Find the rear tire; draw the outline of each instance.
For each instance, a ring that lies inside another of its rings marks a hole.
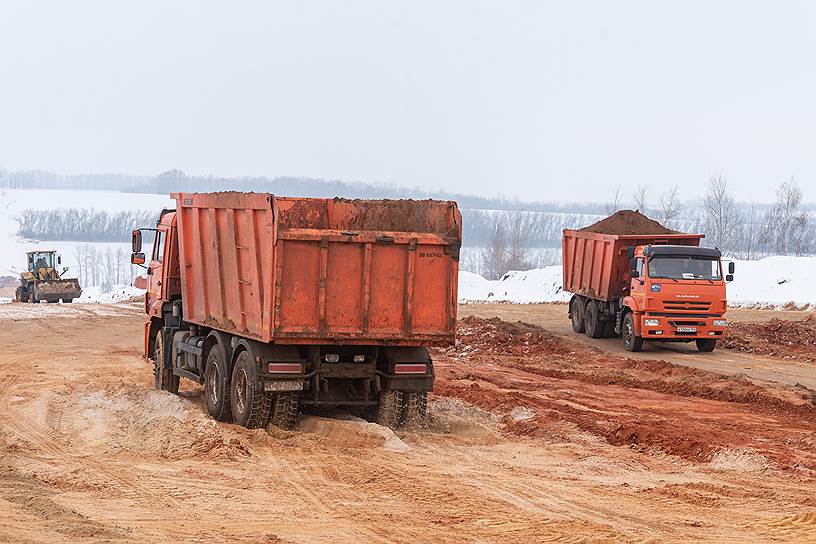
[[[400,390],[389,390],[381,392],[380,402],[378,406],[375,418],[375,422],[381,425],[394,429],[399,428],[403,422],[404,404],[404,393]]]
[[[586,306],[584,318],[584,325],[585,331],[588,337],[597,339],[602,337],[604,332],[604,323],[600,321],[598,306],[597,302],[591,299]]]
[[[233,419],[235,423],[250,429],[266,427],[270,413],[271,396],[262,390],[258,377],[256,365],[250,353],[246,350],[238,354],[232,374],[231,387],[231,405]]]
[[[628,352],[638,352],[642,351],[643,343],[643,337],[635,335],[634,319],[630,311],[625,315],[622,330],[622,335],[624,347]]]
[[[585,333],[584,322],[584,300],[578,297],[574,297],[570,303],[570,311],[572,328],[575,333]]]
[[[404,422],[406,427],[416,429],[424,429],[428,427],[429,420],[427,406],[427,391],[413,391],[411,392],[404,392],[405,416]]]
[[[228,422],[232,421],[230,394],[230,372],[220,345],[216,343],[211,348],[207,356],[205,367],[205,388],[204,395],[208,412],[216,421]]]
[[[717,343],[717,339],[697,339],[696,344],[698,351],[703,352],[712,352],[716,347]]]
[[[164,367],[165,350],[163,334],[160,330],[156,336],[154,350],[154,384],[157,389],[166,391],[177,395],[179,388],[179,376],[173,375],[172,368],[168,368]]]
[[[290,430],[296,426],[298,419],[298,411],[299,397],[297,393],[291,392],[282,392],[274,395],[271,404],[268,425],[273,425],[282,429]]]

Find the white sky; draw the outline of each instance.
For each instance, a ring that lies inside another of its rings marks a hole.
[[[748,1],[665,2],[423,1],[404,2],[362,1],[82,1],[0,2],[0,165],[10,169],[40,168],[60,172],[112,172],[154,174],[172,168],[219,175],[293,175],[377,182],[542,200],[606,200],[619,183],[629,195],[640,182],[652,185],[652,197],[671,184],[681,185],[681,198],[697,196],[713,171],[723,172],[744,200],[771,200],[776,183],[795,175],[809,200],[816,200],[816,2]]]

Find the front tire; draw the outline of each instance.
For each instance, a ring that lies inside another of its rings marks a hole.
[[[260,388],[256,365],[248,351],[242,351],[236,360],[232,374],[231,387],[231,405],[233,418],[235,423],[250,429],[262,428],[266,426],[269,419],[271,397]]]
[[[642,351],[643,343],[643,338],[635,334],[634,318],[630,312],[625,315],[622,330],[623,343],[626,350],[630,352],[638,352]]]
[[[15,292],[15,301],[22,303],[28,303],[28,290],[22,286],[18,286]]]
[[[584,300],[575,296],[570,303],[570,310],[571,322],[573,331],[580,334],[585,332],[584,323]]]
[[[227,365],[221,346],[216,343],[211,348],[208,354],[205,366],[205,388],[204,395],[208,412],[215,420],[223,422],[232,422],[230,391],[230,382],[231,374]]]
[[[698,351],[703,352],[712,352],[716,347],[717,343],[717,339],[697,339],[696,344]]]
[[[166,391],[177,395],[179,388],[179,376],[173,375],[172,368],[168,368],[164,366],[165,356],[165,349],[164,334],[159,330],[155,338],[154,354],[154,384],[156,389]]]

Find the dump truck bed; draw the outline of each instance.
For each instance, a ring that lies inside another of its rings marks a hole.
[[[676,245],[699,246],[702,234],[620,235],[604,234],[582,230],[568,230],[563,231],[562,247],[563,285],[565,291],[608,302],[626,294],[628,290],[629,275],[628,248],[644,245]]]
[[[189,322],[263,341],[285,344],[346,344],[447,345],[454,341],[459,251],[461,244],[461,216],[454,202],[432,201],[281,198],[269,194],[229,193],[176,194],[184,319]]]

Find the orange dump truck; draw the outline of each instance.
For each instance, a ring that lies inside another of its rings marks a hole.
[[[144,336],[145,356],[153,360],[156,387],[177,393],[180,376],[204,385],[206,408],[214,418],[256,428],[270,424],[292,427],[300,407],[345,407],[390,427],[425,420],[426,398],[434,383],[434,368],[426,347],[452,345],[455,337],[458,265],[461,242],[461,216],[454,202],[430,201],[284,198],[268,194],[226,192],[206,194],[173,193],[178,208],[163,211],[155,229],[134,230],[132,263],[147,267]],[[149,259],[142,251],[142,231],[153,231],[153,250]]]
[[[699,351],[712,351],[726,332],[726,281],[733,279],[734,263],[729,263],[728,275],[723,275],[720,250],[698,247],[703,235],[675,233],[643,234],[608,234],[585,230],[565,230],[563,234],[563,288],[574,294],[569,304],[569,315],[574,332],[583,332],[592,338],[622,336],[625,349],[635,352],[641,350],[645,341],[695,342]]]

